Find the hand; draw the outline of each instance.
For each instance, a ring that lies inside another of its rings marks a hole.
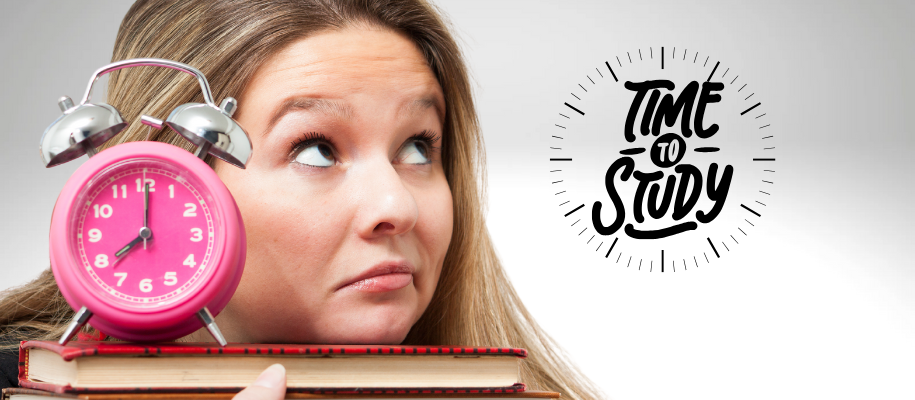
[[[284,367],[280,364],[273,364],[264,371],[260,375],[251,385],[233,397],[233,400],[282,400],[285,398],[286,386],[286,372]]]

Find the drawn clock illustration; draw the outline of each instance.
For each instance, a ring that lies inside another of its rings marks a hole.
[[[618,55],[585,70],[558,105],[548,139],[550,190],[557,206],[554,213],[568,225],[568,234],[575,235],[586,250],[622,267],[651,272],[678,272],[714,263],[749,243],[771,204],[776,185],[776,132],[766,111],[764,89],[739,73],[739,65],[730,65],[698,51],[666,47],[648,47]]]

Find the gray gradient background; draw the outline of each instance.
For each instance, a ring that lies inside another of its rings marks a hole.
[[[613,399],[914,398],[915,365],[915,272],[911,261],[913,173],[912,109],[915,4],[903,1],[616,1],[438,1],[456,27],[472,71],[488,155],[489,227],[515,286],[542,326],[561,343],[572,359]],[[571,88],[604,59],[634,49],[659,46],[693,48],[729,61],[760,88],[757,94],[777,121],[779,167],[773,200],[750,238],[716,264],[681,274],[645,274],[607,262],[582,245],[557,211],[549,181],[548,147],[553,115]],[[109,60],[116,29],[129,4],[123,1],[39,2],[0,2],[0,109],[3,115],[0,188],[4,200],[0,209],[1,289],[25,283],[47,267],[47,231],[56,195],[79,161],[49,171],[42,168],[36,146],[43,129],[60,114],[54,101],[61,95],[81,96],[90,73]]]

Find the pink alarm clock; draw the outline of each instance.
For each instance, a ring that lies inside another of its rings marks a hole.
[[[190,66],[169,60],[148,58],[119,61],[105,66],[94,73],[81,103],[77,106],[66,96],[58,101],[64,114],[46,129],[39,149],[48,168],[88,154],[91,158],[74,173],[62,190],[53,211],[50,235],[50,257],[52,270],[63,296],[77,313],[59,342],[64,345],[87,321],[103,333],[120,339],[143,342],[172,340],[189,334],[204,326],[222,346],[227,343],[213,320],[231,298],[243,273],[246,244],[242,218],[229,191],[203,159],[208,153],[242,169],[253,150],[246,132],[231,118],[237,102],[229,96],[217,107],[212,100],[209,85],[201,72]],[[168,126],[199,147],[195,155],[167,143],[145,141],[120,144],[97,154],[94,149],[128,126],[111,105],[89,103],[93,82],[106,73],[133,66],[161,66],[196,75],[206,102],[179,105],[165,121],[142,115],[141,122],[157,129]]]

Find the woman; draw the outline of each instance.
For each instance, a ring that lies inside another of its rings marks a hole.
[[[216,321],[229,341],[288,343],[369,343],[524,347],[531,351],[521,375],[530,388],[560,391],[565,398],[597,398],[600,394],[572,367],[526,311],[504,273],[485,228],[478,179],[482,169],[483,149],[465,66],[457,46],[435,8],[421,0],[378,0],[184,1],[140,0],[129,10],[119,30],[112,60],[157,56],[193,65],[207,75],[215,98],[234,96],[240,101],[235,118],[251,136],[254,152],[246,170],[239,170],[214,159],[209,161],[235,198],[244,219],[248,237],[248,254],[242,284]],[[144,114],[162,117],[179,104],[201,100],[195,80],[169,70],[143,67],[116,71],[110,77],[108,100],[129,120]],[[49,270],[34,282],[7,293],[0,303],[1,335],[8,340],[58,338],[73,312],[59,295]],[[282,396],[282,367],[271,368],[243,396]],[[134,123],[107,146],[147,138],[147,127]],[[150,139],[191,148],[172,131],[152,132]],[[210,341],[206,331],[198,331],[182,341]]]

